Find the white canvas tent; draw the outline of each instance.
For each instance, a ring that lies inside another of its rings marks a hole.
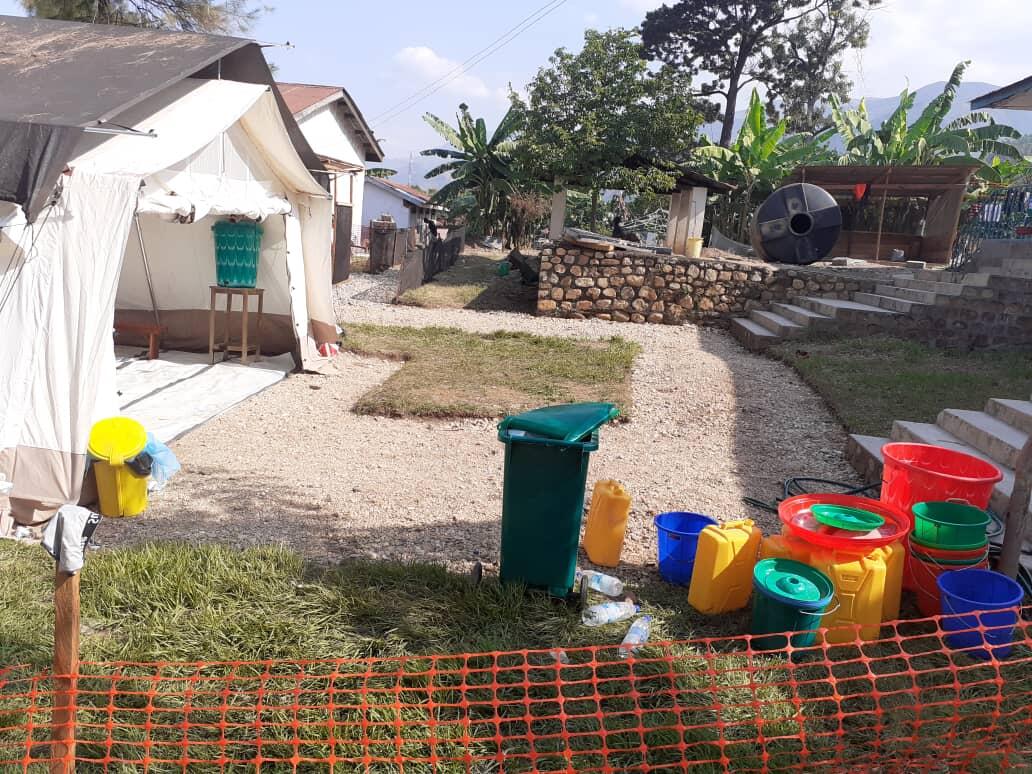
[[[122,314],[153,319],[151,288],[166,332],[165,345],[188,348],[206,347],[209,287],[215,280],[211,225],[224,214],[261,217],[264,231],[258,285],[265,288],[266,336],[262,349],[293,351],[303,367],[317,370],[327,362],[318,353],[318,344],[336,338],[331,302],[330,199],[298,157],[269,86],[235,81],[184,79],[124,112],[110,122],[155,135],[85,135],[62,178],[60,195],[32,224],[18,226],[18,213],[9,211],[0,254],[0,323],[0,471],[15,483],[11,499],[15,518],[25,524],[47,518],[55,506],[78,499],[84,472],[87,435],[94,420],[117,413],[112,328],[116,306]],[[148,288],[142,252],[146,252],[153,284]],[[193,223],[173,222],[185,216]]]

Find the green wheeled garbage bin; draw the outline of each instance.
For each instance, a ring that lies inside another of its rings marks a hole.
[[[498,436],[505,446],[500,577],[503,582],[521,582],[530,587],[545,589],[555,597],[568,597],[573,589],[590,454],[598,449],[598,428],[618,416],[619,410],[610,403],[580,403],[546,407],[504,419],[499,426]]]

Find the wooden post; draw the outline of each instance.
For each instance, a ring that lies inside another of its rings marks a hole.
[[[702,238],[704,224],[706,207],[708,195],[708,188],[696,186],[691,189],[689,207],[687,237]]]
[[[56,573],[54,598],[55,612],[53,674],[54,690],[52,720],[52,743],[50,774],[75,774],[75,729],[77,676],[79,668],[80,598],[80,574],[67,574],[58,569]]]
[[[567,192],[565,188],[562,188],[553,194],[551,204],[551,214],[549,232],[549,239],[553,241],[557,241],[561,239],[564,231],[565,225],[567,201]]]
[[[888,185],[889,177],[891,173],[887,170],[884,181],[885,186],[880,205],[876,243],[874,253],[874,260],[880,260],[880,248],[882,237],[884,212],[886,205]]]
[[[1032,494],[1032,438],[1028,438],[1019,455],[1015,468],[1015,479],[1009,503],[1004,517],[1005,525],[1005,534],[998,568],[1000,572],[1016,580],[1019,568],[1023,542],[1030,523],[1029,505]]]

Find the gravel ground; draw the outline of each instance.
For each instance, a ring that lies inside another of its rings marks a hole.
[[[98,539],[108,545],[164,539],[225,542],[238,546],[278,540],[321,562],[349,556],[444,561],[460,569],[479,559],[490,567],[498,556],[503,456],[492,422],[402,420],[353,415],[349,409],[360,395],[389,376],[400,364],[341,354],[336,376],[294,375],[173,444],[184,470],[143,516],[129,520],[106,519]],[[444,325],[485,332],[502,329],[593,338],[621,335],[644,346],[633,373],[634,412],[631,421],[603,429],[600,449],[592,456],[589,481],[612,477],[629,488],[634,499],[620,574],[629,580],[655,570],[655,538],[651,515],[667,510],[692,510],[724,519],[754,517],[767,533],[778,530],[776,517],[748,509],[741,501],[746,494],[772,500],[784,478],[800,474],[855,482],[843,453],[846,435],[820,399],[783,364],[746,352],[722,331],[696,327],[641,326],[593,321],[570,321],[511,314],[392,306],[366,300],[382,279],[358,275],[339,289],[336,301],[342,321],[415,326]]]

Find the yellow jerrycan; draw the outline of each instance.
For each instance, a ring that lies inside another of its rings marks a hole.
[[[619,563],[625,536],[626,527],[631,505],[631,497],[624,487],[614,480],[600,480],[594,486],[583,542],[584,549],[589,559],[595,564],[608,567],[616,567]]]
[[[753,570],[757,560],[762,534],[752,520],[746,519],[707,527],[700,533],[687,601],[698,611],[707,614],[714,614],[741,609],[747,606],[753,586]]]

